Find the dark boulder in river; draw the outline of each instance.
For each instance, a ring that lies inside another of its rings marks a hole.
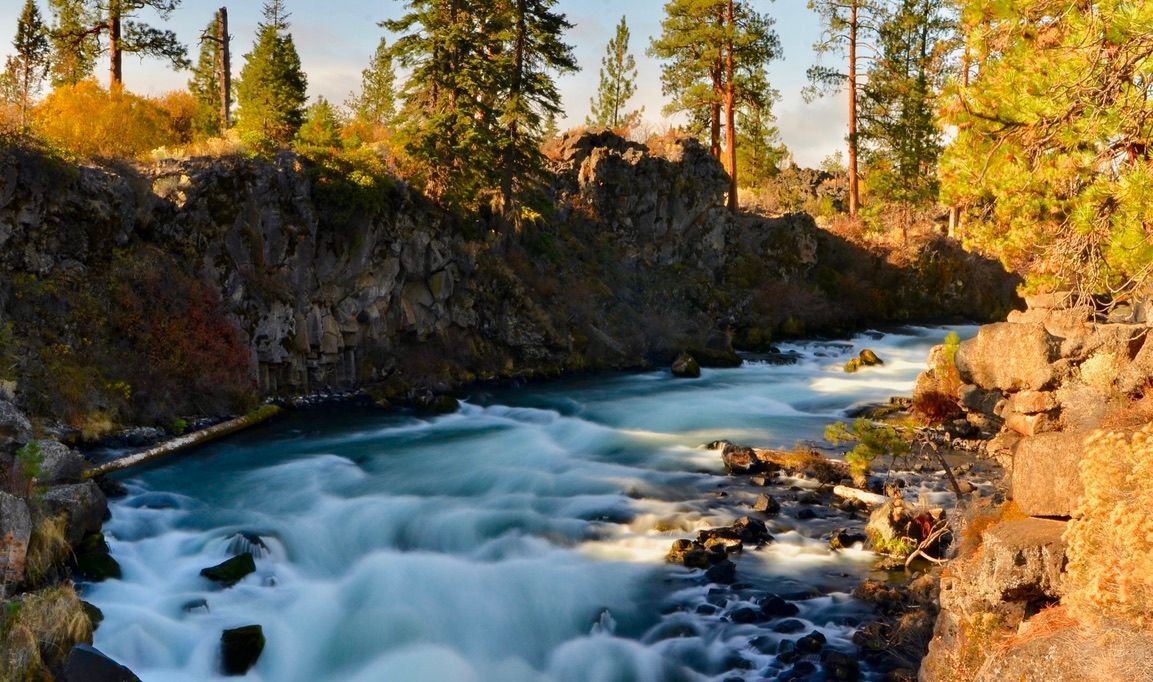
[[[225,675],[232,676],[243,676],[258,662],[266,643],[261,626],[256,624],[222,631],[221,639],[222,670]]]
[[[226,587],[231,587],[248,575],[254,572],[256,568],[254,559],[251,553],[246,552],[216,565],[202,570],[199,574]]]

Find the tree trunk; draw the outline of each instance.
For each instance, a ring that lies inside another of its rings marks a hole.
[[[736,145],[735,114],[735,79],[733,33],[736,29],[735,23],[734,0],[728,0],[726,18],[727,30],[725,64],[725,106],[726,128],[726,146],[729,166],[730,180],[729,194],[727,204],[729,210],[735,214],[738,210],[738,183]]]
[[[109,47],[108,46],[110,67],[109,76],[109,89],[113,90],[122,87],[123,82],[122,75],[122,54],[120,49],[121,27],[121,13],[119,3],[114,1],[110,6],[107,24]]]
[[[221,95],[221,134],[230,128],[231,90],[231,70],[227,8],[223,7],[218,10],[218,27],[219,53],[220,59],[219,72]]]
[[[719,160],[721,157],[720,131],[721,125],[721,102],[714,100],[710,105],[710,154]],[[717,90],[720,91],[719,84],[716,84],[717,78],[714,76],[714,83],[717,85]]]
[[[503,223],[503,229],[507,230],[514,225],[515,212],[513,187],[516,150],[514,145],[519,131],[518,122],[514,119],[508,125],[508,138],[504,152],[501,186]],[[526,18],[527,11],[526,0],[517,0],[517,17],[512,80],[510,84],[509,100],[518,100],[522,89],[525,47],[527,35]]]
[[[849,214],[852,219],[857,219],[860,205],[858,174],[857,107],[857,61],[856,57],[858,26],[858,0],[851,0],[851,12],[849,26],[848,85],[849,111],[849,140],[848,174]]]

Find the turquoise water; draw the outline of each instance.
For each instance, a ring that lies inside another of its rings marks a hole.
[[[666,564],[662,558],[673,540],[743,516],[756,493],[725,478],[718,453],[701,445],[719,439],[772,448],[815,438],[851,406],[909,393],[930,346],[944,338],[944,328],[909,328],[835,343],[786,344],[803,358],[790,367],[751,362],[737,369],[705,370],[699,380],[677,380],[662,372],[592,378],[473,395],[456,414],[431,419],[352,408],[301,412],[125,479],[131,494],[114,502],[105,531],[124,578],[85,587],[85,597],[105,613],[95,646],[134,670],[145,682],[216,679],[221,629],[261,623],[268,646],[247,679],[275,681],[414,680],[528,681],[770,679],[787,669],[757,637],[785,638],[768,630],[772,623],[738,624],[728,618],[736,608],[753,605],[749,595],[784,594],[795,600],[807,629],[824,632],[831,646],[852,654],[851,633],[868,611],[846,594],[869,569],[873,556],[861,549],[830,553],[820,535],[849,521],[841,515],[799,523],[787,488],[774,488],[786,508],[769,526],[778,541],[737,559],[738,577],[750,587],[737,591],[707,584],[699,572]],[[228,558],[237,533],[259,534],[267,548],[254,573],[229,590],[215,589],[198,571]],[[876,350],[887,364],[852,375],[840,371],[845,359],[865,345]],[[208,607],[186,609],[202,599]]]

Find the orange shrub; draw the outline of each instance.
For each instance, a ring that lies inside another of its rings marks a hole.
[[[172,131],[171,117],[154,102],[119,89],[110,92],[103,89],[93,79],[71,86],[63,86],[56,89],[33,110],[34,130],[49,143],[85,157],[123,158],[136,157],[152,149],[178,141]]]
[[[180,144],[187,144],[193,141],[194,135],[194,122],[199,105],[194,95],[184,90],[173,90],[152,99],[169,117],[169,128],[173,138],[173,142]]]

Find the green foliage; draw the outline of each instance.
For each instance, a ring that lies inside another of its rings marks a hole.
[[[395,182],[385,159],[371,145],[347,150],[314,148],[307,150],[310,162],[309,171],[313,179],[313,196],[317,206],[327,220],[339,227],[350,227],[370,216],[378,215],[396,201]]]
[[[177,417],[179,418],[174,419],[169,426],[169,430],[175,435],[179,436],[184,434],[188,428],[188,424],[187,420]]]
[[[303,71],[291,34],[287,33],[288,24],[278,2],[265,8],[265,22],[259,25],[257,39],[252,51],[245,55],[245,63],[236,87],[238,106],[236,127],[242,141],[258,152],[268,152],[287,146],[295,136],[304,119],[304,106],[307,100],[307,78]]]
[[[341,145],[341,125],[334,108],[324,97],[318,97],[317,101],[307,109],[305,119],[297,134],[297,146],[307,148],[335,148]]]
[[[4,76],[10,85],[6,89],[6,97],[18,110],[20,128],[27,128],[29,121],[29,112],[33,102],[40,90],[42,83],[48,72],[50,49],[48,32],[34,0],[27,0],[17,22],[17,31],[12,44],[15,52],[6,59]]]
[[[666,3],[661,35],[650,42],[649,55],[662,60],[661,73],[662,92],[672,99],[665,108],[666,114],[685,113],[689,119],[688,132],[709,143],[712,150],[719,156],[723,97],[727,87],[724,60],[729,39],[733,45],[734,70],[732,87],[738,111],[747,116],[759,110],[759,120],[763,125],[772,119],[765,115],[778,95],[768,84],[765,65],[781,56],[780,40],[773,28],[773,18],[756,11],[752,3],[737,1],[734,7],[735,23],[730,27],[725,19],[727,0],[671,0]],[[738,137],[741,126],[738,120]]]
[[[1092,3],[1056,4],[1045,1],[964,0],[961,4],[961,22],[972,63],[972,79],[962,78],[948,85],[943,102],[943,122],[958,129],[941,162],[943,199],[964,207],[963,235],[967,244],[997,257],[1035,283],[1117,293],[1147,280],[1153,252],[1148,226],[1153,224],[1153,173],[1148,146],[1153,130],[1153,106],[1147,86],[1153,76],[1153,5],[1113,0]]]
[[[222,46],[217,40],[211,39],[220,33],[220,18],[217,14],[204,30],[199,56],[191,78],[188,82],[188,90],[195,97],[196,107],[193,119],[193,131],[196,138],[201,139],[222,135],[223,130],[223,121],[221,115],[221,102],[222,98],[219,65]]]
[[[941,49],[953,28],[952,22],[945,18],[940,4],[931,0],[900,0],[899,4],[885,15],[878,34],[880,55],[871,63],[861,95],[859,136],[868,173],[870,195],[884,203],[911,206],[927,206],[935,203],[938,191],[936,165],[941,151],[940,132],[936,124],[934,108],[942,61],[940,57]]]
[[[426,191],[453,207],[476,208],[483,196],[499,196],[499,209],[506,227],[517,223],[524,200],[540,186],[544,161],[539,149],[546,116],[560,114],[560,97],[553,75],[577,70],[571,49],[561,38],[570,25],[563,15],[552,11],[556,0],[520,0],[508,3],[494,3],[477,0],[408,0],[406,15],[382,25],[400,36],[389,50],[396,62],[412,71],[402,94],[403,114],[399,135]]]
[[[395,75],[392,56],[385,38],[381,38],[369,66],[361,72],[361,86],[359,94],[350,95],[346,105],[356,120],[381,128],[392,127],[396,114]]]
[[[586,125],[616,129],[633,124],[639,119],[640,111],[626,112],[628,102],[636,92],[636,84],[637,72],[635,59],[629,51],[630,32],[627,25],[626,19],[623,15],[614,36],[606,46],[606,54],[602,59],[597,93],[591,100],[591,113],[586,119]]]
[[[50,11],[54,18],[50,33],[52,52],[50,59],[51,81],[52,86],[74,85],[92,76],[98,47],[95,42],[85,38],[85,32],[96,23],[97,19],[85,0],[48,0]]]
[[[839,421],[826,427],[824,438],[835,445],[852,442],[858,444],[846,454],[846,461],[849,465],[855,481],[859,483],[867,479],[871,464],[877,457],[887,455],[895,457],[907,454],[910,450],[910,446],[892,426],[876,423],[864,418],[856,419],[851,428]]]
[[[26,481],[31,481],[39,476],[41,471],[43,453],[38,443],[34,441],[26,444],[19,449],[16,454],[17,464],[22,478]]]

